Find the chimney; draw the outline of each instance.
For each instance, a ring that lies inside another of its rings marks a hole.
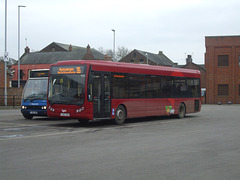
[[[88,43],[87,49],[87,53],[92,53],[90,51],[90,47]]]
[[[112,61],[112,57],[110,56],[107,55],[109,54],[105,54],[104,57],[104,59],[102,60],[107,61]]]
[[[69,47],[69,51],[72,51],[72,45],[70,43]]]
[[[26,46],[25,50],[25,54],[28,53],[30,53],[30,50],[28,46]]]
[[[159,51],[158,55],[162,55],[163,53],[163,51]]]
[[[87,52],[86,53],[83,57],[82,60],[94,60],[94,57],[90,49],[89,43],[87,47]]]
[[[192,59],[191,55],[187,55],[186,62],[186,64],[192,63]]]

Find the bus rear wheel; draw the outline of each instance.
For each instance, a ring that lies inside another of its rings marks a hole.
[[[126,116],[126,112],[125,108],[121,105],[119,105],[116,111],[114,122],[115,124],[120,125],[124,123]]]
[[[179,109],[178,116],[180,119],[185,117],[186,111],[185,105],[182,103],[179,105]]]

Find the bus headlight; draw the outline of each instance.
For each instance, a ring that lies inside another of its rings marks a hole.
[[[27,109],[27,107],[25,106],[20,107],[23,109]]]
[[[83,111],[84,109],[84,107],[78,109],[77,108],[76,113],[79,113]]]
[[[54,109],[50,106],[49,105],[48,109],[53,112],[56,110]]]
[[[46,106],[42,106],[42,109],[46,110],[48,108]]]

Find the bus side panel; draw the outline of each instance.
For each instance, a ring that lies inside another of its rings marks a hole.
[[[191,98],[193,99],[188,99],[184,101],[184,102],[186,106],[186,114],[191,113],[200,112],[201,108],[201,100],[197,98]]]
[[[200,112],[201,108],[201,102],[199,98],[174,98],[176,99],[172,99],[176,102],[174,103],[175,109],[173,110],[175,110],[174,114],[178,114],[179,109],[179,105],[182,103],[184,103],[184,104],[186,108],[186,114]]]
[[[162,116],[176,114],[176,109],[178,108],[178,104],[175,99],[167,98],[159,98],[155,99],[148,99],[146,102],[146,112],[147,116]]]
[[[149,116],[156,116],[169,115],[175,113],[176,113],[175,106],[175,100],[173,99],[161,99],[160,98],[156,99],[112,99],[112,110],[113,108],[115,109],[121,104],[122,104],[126,107],[127,111],[127,118],[133,118]],[[112,118],[114,118],[114,117],[112,113]]]
[[[121,104],[125,105],[127,110],[127,118],[132,118],[148,116],[161,116],[178,114],[179,108],[180,103],[184,103],[186,107],[186,114],[189,113],[199,112],[201,109],[201,102],[199,99],[193,98],[189,99],[181,98],[160,98],[156,99],[125,99],[119,100],[121,99],[112,99],[112,109],[116,109]],[[200,104],[196,105],[196,100],[198,104],[199,103]],[[112,118],[114,118],[114,116],[112,113]],[[197,109],[196,106],[200,106]]]
[[[146,116],[155,116],[164,115],[163,113],[165,112],[161,112],[162,107],[161,106],[163,105],[163,101],[160,99],[146,99]]]
[[[122,104],[126,107],[127,111],[127,118],[143,117],[146,116],[146,110],[145,105],[146,107],[145,99],[112,99],[112,109],[116,109],[120,104]],[[112,118],[116,117],[114,116],[116,115],[112,113]],[[113,110],[112,111],[113,113]]]

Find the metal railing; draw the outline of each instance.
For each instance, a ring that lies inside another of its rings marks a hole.
[[[13,106],[13,107],[17,106],[21,106],[21,100],[22,96],[20,95],[10,95],[4,96],[6,95],[0,95],[0,106],[5,106],[5,97],[7,100],[7,106]]]

